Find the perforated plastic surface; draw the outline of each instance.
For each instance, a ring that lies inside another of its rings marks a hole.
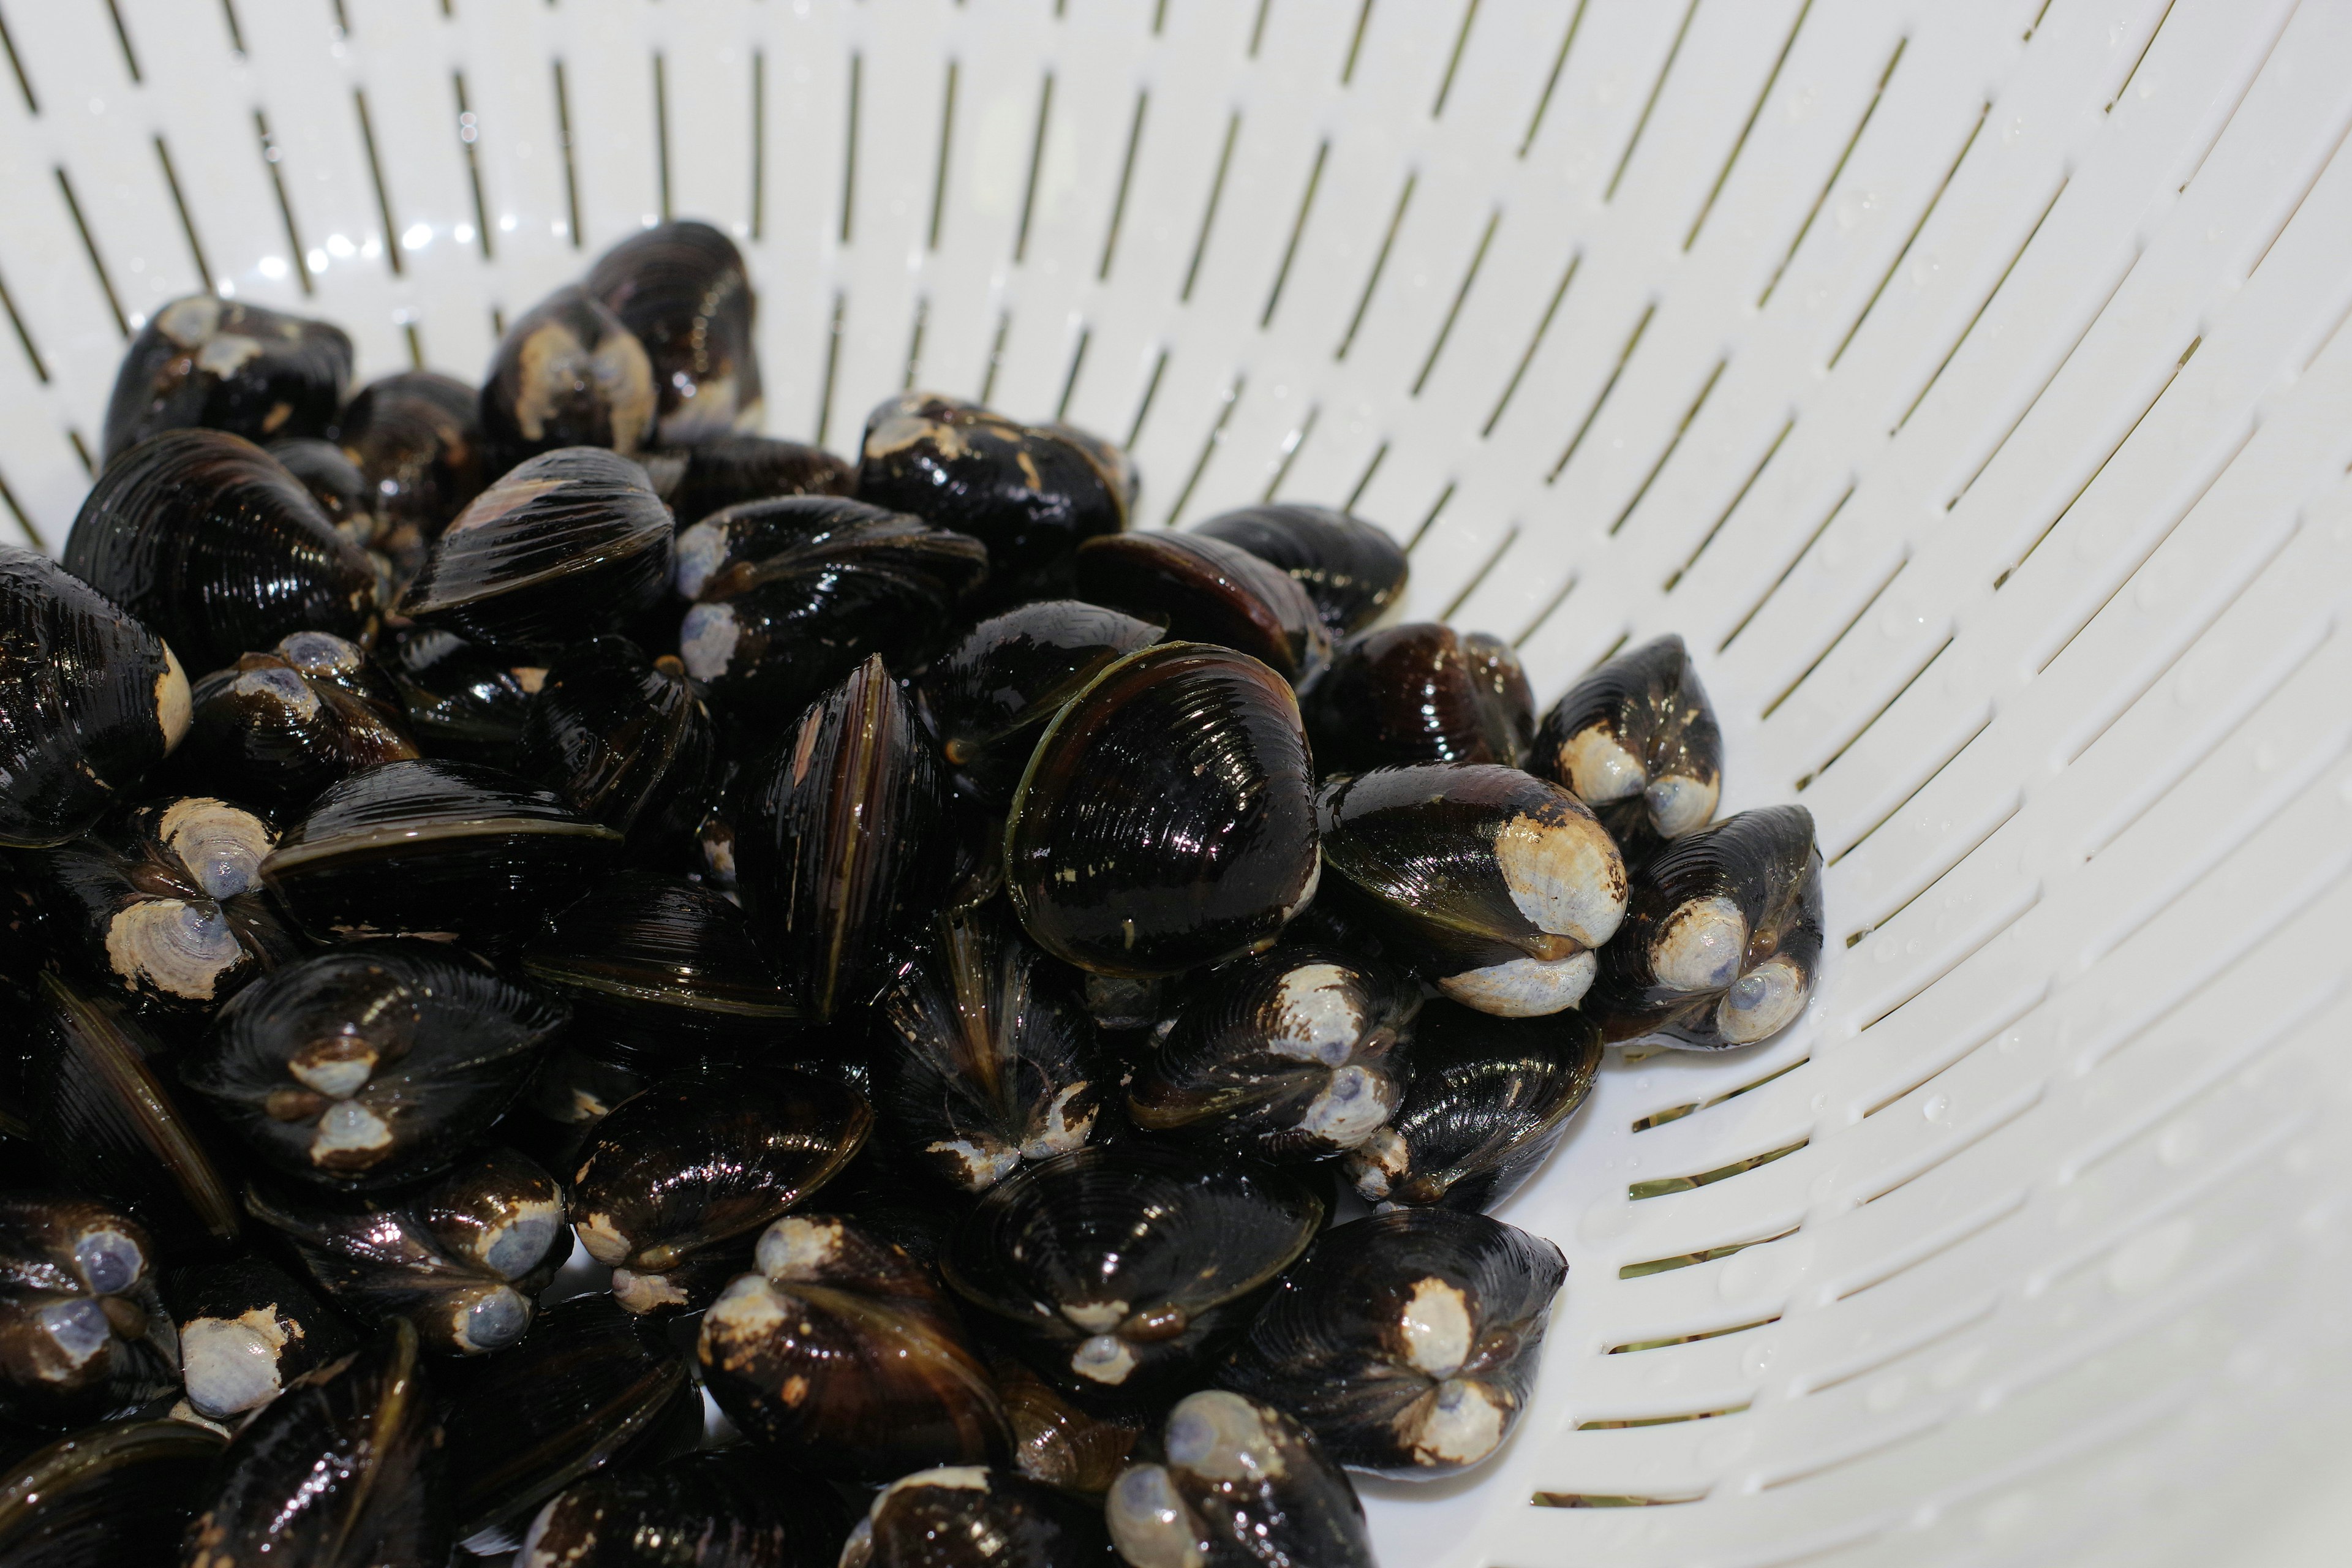
[[[1626,638],[1683,631],[1725,720],[1728,809],[1795,797],[1819,819],[1833,948],[1816,1006],[1786,1037],[1748,1053],[1613,1065],[1562,1154],[1506,1216],[1559,1239],[1573,1264],[1533,1411],[1501,1461],[1450,1489],[1368,1488],[1389,1565],[2203,1561],[2328,1482],[2348,1380],[2347,956],[2352,917],[2352,647],[2340,626],[2352,580],[2352,5],[2321,0],[0,0],[16,81],[0,87],[0,276],[16,342],[0,345],[0,520],[57,547],[76,509],[123,335],[163,301],[206,284],[344,323],[370,375],[415,362],[477,376],[501,323],[632,227],[671,213],[730,226],[755,267],[772,431],[849,445],[868,405],[910,383],[1092,426],[1135,447],[1154,524],[1266,496],[1347,502],[1412,542],[1412,609],[1515,637],[1545,699]]]

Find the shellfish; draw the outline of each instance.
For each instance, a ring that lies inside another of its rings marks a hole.
[[[102,458],[108,467],[131,446],[165,430],[203,426],[259,441],[278,437],[318,437],[331,424],[352,369],[352,344],[340,328],[209,294],[196,294],[168,302],[142,326],[126,351],[109,403],[103,427]]]
[[[1703,826],[1713,817],[1720,794],[1721,739],[1717,721],[1680,637],[1668,634],[1611,659],[1584,677],[1545,714],[1535,748],[1532,769],[1568,786],[1598,814],[1634,862],[1645,858],[1663,841],[1675,839]]]
[[[1410,573],[1406,554],[1383,530],[1336,509],[1292,503],[1268,503],[1226,511],[1193,526],[1190,532],[1234,544],[1286,572],[1304,588],[1334,640],[1359,632],[1378,620],[1401,595]]]

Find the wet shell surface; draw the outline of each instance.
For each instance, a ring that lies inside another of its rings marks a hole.
[[[0,1559],[15,1568],[100,1568],[103,1565],[159,1564],[176,1561],[184,1526],[201,1499],[226,1439],[209,1428],[173,1418],[107,1423],[84,1428],[28,1455],[0,1477]]]
[[[560,288],[513,322],[499,344],[478,405],[489,472],[502,473],[529,458],[563,447],[602,447],[629,458],[653,440],[658,401],[652,365],[645,346],[604,303],[578,285]]]
[[[1486,763],[1518,767],[1527,758],[1534,730],[1532,697],[1524,671],[1507,646],[1484,634],[1463,635],[1440,623],[1414,623],[1366,633],[1339,647],[1330,667],[1301,700],[1318,764],[1326,775],[1388,765],[1426,763]]]
[[[550,1500],[536,1516],[515,1559],[514,1568],[835,1568],[848,1525],[847,1512],[831,1489],[819,1481],[795,1474],[748,1447],[681,1456],[647,1470],[595,1470]]]
[[[1014,1436],[1014,1468],[1024,1476],[1069,1491],[1099,1495],[1108,1489],[1144,1434],[1145,1418],[1132,1412],[1098,1413],[1083,1409],[1046,1383],[1024,1363],[1003,1352],[991,1352],[990,1366]]]
[[[732,431],[697,437],[686,445],[666,447],[646,454],[643,459],[658,492],[671,508],[680,531],[719,511],[741,503],[795,496],[850,496],[856,489],[856,467],[821,447],[747,432]]]
[[[0,1194],[0,1416],[29,1426],[59,1430],[132,1412],[176,1386],[179,1354],[173,1322],[159,1296],[152,1267],[155,1249],[147,1231],[123,1212],[79,1199]]]
[[[530,661],[535,656],[506,657],[446,631],[415,628],[402,634],[383,665],[399,693],[410,730],[425,755],[514,770],[520,763],[520,739],[533,689],[544,679],[544,667]]]
[[[223,1422],[270,1401],[300,1376],[355,1348],[352,1334],[301,1281],[259,1255],[197,1265],[170,1271],[163,1285],[177,1326],[185,1400],[198,1415]]]
[[[1143,976],[1176,973],[1266,944],[1314,894],[1319,870],[1311,796],[1311,764],[1293,692],[1276,672],[1249,656],[1205,645],[1163,642],[1113,662],[1055,717],[1039,741],[1013,801],[1005,838],[1006,885],[1025,929],[1045,951],[1090,971]]]
[[[395,688],[357,645],[324,632],[298,632],[266,652],[249,652],[195,683],[192,728],[173,764],[175,773],[194,788],[210,790],[264,810],[299,814],[329,785],[370,765],[419,756]]]
[[[1131,1568],[1256,1568],[1268,1563],[1310,1568],[1374,1568],[1364,1512],[1344,1472],[1329,1459],[1308,1430],[1276,1408],[1227,1390],[1212,1388],[1189,1394],[1171,1410],[1161,1435],[1161,1460],[1133,1465],[1121,1473],[1107,1499],[1106,1519],[1116,1546]]]
[[[626,834],[643,825],[650,835],[666,826],[677,837],[691,832],[717,763],[718,737],[709,713],[673,655],[651,659],[633,641],[608,636],[575,647],[555,657],[531,702],[520,737],[520,768],[524,776],[557,794],[581,813]]]
[[[230,432],[257,442],[278,437],[320,437],[331,423],[352,369],[352,344],[339,328],[207,293],[174,300],[150,317],[126,350],[106,412],[101,452],[105,466],[134,444],[165,430],[198,426]]]
[[[1109,1568],[1116,1563],[1100,1510],[1091,1503],[1004,1469],[957,1466],[919,1471],[895,1480],[876,1497],[866,1518],[856,1524],[839,1559],[839,1568],[961,1568],[964,1564],[1020,1564],[1024,1568]]]
[[[379,378],[356,393],[337,416],[335,437],[346,457],[358,468],[387,531],[428,544],[489,481],[477,390],[451,377],[428,371],[406,371]]]
[[[1238,545],[1207,536],[1157,531],[1113,535],[1087,541],[1076,553],[1075,584],[1079,596],[1167,626],[1172,637],[1229,647],[1264,661],[1297,685],[1327,663],[1330,649],[1328,633],[1305,591],[1287,574]]]
[[[1331,1458],[1349,1468],[1405,1479],[1434,1479],[1475,1467],[1496,1452],[1515,1425],[1530,1392],[1552,1301],[1567,1274],[1565,1261],[1552,1243],[1485,1216],[1444,1209],[1398,1210],[1336,1227],[1286,1277],[1217,1376],[1221,1384],[1283,1410],[1309,1427]]]
[[[1190,532],[1234,544],[1289,574],[1307,594],[1333,639],[1351,635],[1375,623],[1401,595],[1410,573],[1404,551],[1381,528],[1335,509],[1291,503],[1268,503],[1224,512],[1194,526]]]
[[[677,443],[759,424],[763,409],[761,378],[753,331],[757,301],[741,255],[727,235],[705,222],[688,220],[664,223],[625,238],[600,257],[584,281],[585,291],[610,310],[644,347],[656,399],[656,433],[660,442]]]
[[[1720,794],[1722,749],[1717,721],[1681,637],[1669,634],[1611,659],[1584,677],[1543,716],[1531,769],[1565,784],[1596,811],[1634,862],[1645,858],[1661,841],[1675,839],[1706,825],[1714,816]]]
[[[404,531],[396,537],[383,528],[361,471],[334,443],[316,437],[268,441],[264,449],[304,486],[338,533],[366,552],[377,578],[378,603],[389,605],[423,561],[424,541],[412,531]]]

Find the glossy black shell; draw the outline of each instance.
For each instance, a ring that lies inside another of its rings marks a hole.
[[[26,1426],[59,1430],[131,1413],[175,1386],[178,1352],[173,1326],[158,1296],[152,1267],[156,1249],[148,1233],[125,1214],[86,1199],[0,1194],[0,1417]]]
[[[414,531],[420,543],[428,543],[485,488],[492,475],[487,465],[477,390],[449,376],[421,370],[396,373],[375,380],[356,393],[337,416],[335,437],[346,456],[357,466],[387,529]]]
[[[1291,503],[1267,503],[1222,513],[1195,526],[1190,531],[1234,544],[1288,573],[1307,593],[1334,640],[1359,631],[1377,621],[1402,593],[1410,571],[1404,552],[1382,529],[1335,509]]]
[[[163,1295],[177,1325],[184,1396],[195,1413],[213,1420],[225,1421],[271,1400],[299,1377],[350,1352],[356,1342],[350,1330],[300,1280],[258,1253],[217,1262],[194,1264],[168,1272],[163,1282]]]
[[[527,714],[520,740],[522,775],[557,794],[581,813],[627,835],[643,824],[648,833],[690,834],[700,816],[702,799],[717,766],[718,737],[711,717],[673,656],[652,658],[627,638],[608,636],[568,649],[551,662]]]
[[[621,240],[600,257],[586,277],[584,289],[611,310],[644,347],[656,396],[656,431],[661,442],[676,443],[759,424],[764,402],[754,331],[757,301],[741,255],[728,236],[707,223],[687,220],[663,223]]]
[[[1110,1545],[1100,1510],[1093,1503],[1005,1470],[952,1467],[902,1477],[875,1498],[867,1516],[852,1530],[837,1568],[961,1568],[961,1564],[1017,1564],[1029,1568],[1116,1568],[1119,1562]]]
[[[1079,547],[1074,582],[1079,596],[1165,626],[1173,638],[1226,646],[1258,658],[1297,685],[1320,669],[1329,656],[1329,638],[1311,600],[1288,574],[1238,546],[1214,538],[1156,531],[1091,539]]]
[[[1227,1390],[1209,1389],[1189,1394],[1172,1408],[1162,1430],[1158,1461],[1133,1465],[1119,1476],[1106,1502],[1107,1524],[1129,1563],[1199,1563],[1203,1568],[1375,1568],[1363,1509],[1344,1472],[1326,1456],[1311,1432],[1280,1410]]]
[[[213,1430],[177,1419],[161,1418],[103,1424],[81,1429],[26,1456],[0,1478],[0,1559],[15,1568],[92,1568],[114,1564],[158,1564],[175,1561],[186,1522],[202,1498],[226,1439]]]
[[[1669,634],[1612,658],[1585,676],[1544,715],[1529,768],[1570,788],[1599,814],[1633,864],[1646,858],[1662,843],[1702,827],[1713,817],[1720,794],[1722,748],[1719,726],[1681,637]]]
[[[1339,645],[1324,674],[1302,695],[1302,709],[1318,765],[1326,775],[1395,764],[1452,762],[1523,765],[1535,731],[1532,696],[1523,670],[1507,645],[1481,634],[1462,635],[1442,623],[1415,623],[1368,632]]]
[[[367,766],[419,756],[396,689],[358,646],[323,632],[298,632],[266,652],[249,652],[195,683],[190,731],[174,762],[175,773],[190,784],[271,812],[299,813],[329,785]]]
[[[745,502],[794,496],[850,496],[856,489],[856,467],[836,455],[816,447],[747,432],[733,431],[694,438],[688,445],[656,449],[643,459],[681,531],[722,510]]]
[[[251,304],[201,293],[174,300],[155,312],[127,348],[109,404],[103,428],[102,457],[106,465],[139,441],[168,429],[203,426],[260,441],[277,437],[320,437],[331,423],[352,369],[352,345],[344,332],[331,324],[287,315]]]
[[[530,457],[571,447],[606,447],[626,458],[650,444],[655,433],[658,392],[646,348],[609,308],[578,285],[566,285],[513,321],[497,348],[478,405],[489,473],[503,474]]]
[[[794,1473],[746,1447],[684,1455],[648,1469],[600,1468],[551,1499],[535,1518],[514,1561],[514,1568],[835,1568],[848,1515],[830,1487]]]
[[[545,674],[542,667],[500,654],[446,631],[415,627],[402,634],[383,666],[399,692],[410,730],[426,755],[512,770],[519,764],[520,731],[530,708],[530,689]]]

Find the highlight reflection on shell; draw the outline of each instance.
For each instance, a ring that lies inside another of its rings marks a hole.
[[[101,454],[105,466],[136,443],[169,429],[203,426],[259,441],[283,437],[318,437],[331,424],[352,368],[352,346],[346,333],[330,323],[300,318],[206,293],[177,299],[156,311],[140,330],[124,353],[105,416]]]
[[[1647,858],[1662,841],[1675,839],[1707,824],[1719,800],[1722,756],[1719,727],[1681,637],[1670,634],[1612,658],[1580,679],[1544,717],[1531,768],[1570,787],[1597,812],[1634,864]]]
[[[1251,655],[1298,685],[1320,669],[1330,655],[1329,637],[1307,594],[1287,574],[1239,546],[1210,536],[1160,531],[1114,534],[1085,542],[1076,557],[1075,585],[1080,597],[1166,626],[1174,638],[1221,645]]]
[[[1404,552],[1382,529],[1335,509],[1292,503],[1266,503],[1226,511],[1193,526],[1191,532],[1234,544],[1287,573],[1307,592],[1334,640],[1356,633],[1376,622],[1403,591],[1410,567]]]
[[[36,1427],[60,1430],[133,1411],[175,1386],[179,1348],[172,1321],[163,1306],[152,1275],[154,1246],[147,1231],[126,1215],[93,1201],[0,1194],[0,1417]]]
[[[1107,1501],[1107,1521],[1115,1542],[1129,1564],[1198,1563],[1203,1568],[1246,1568],[1268,1563],[1329,1568],[1374,1568],[1364,1512],[1344,1472],[1326,1456],[1311,1432],[1279,1410],[1226,1389],[1194,1392],[1175,1405],[1163,1427],[1160,1461],[1132,1465],[1120,1475]]]
[[[754,331],[757,302],[742,257],[730,238],[710,224],[688,219],[654,226],[618,242],[599,258],[585,279],[584,290],[610,310],[643,346],[657,401],[656,429],[662,443],[679,443],[733,429],[757,427],[764,405]]]
[[[1462,635],[1442,623],[1416,623],[1368,632],[1339,646],[1329,668],[1301,700],[1318,764],[1326,775],[1393,764],[1450,762],[1523,764],[1535,731],[1532,696],[1524,672],[1507,645],[1483,634]]]

